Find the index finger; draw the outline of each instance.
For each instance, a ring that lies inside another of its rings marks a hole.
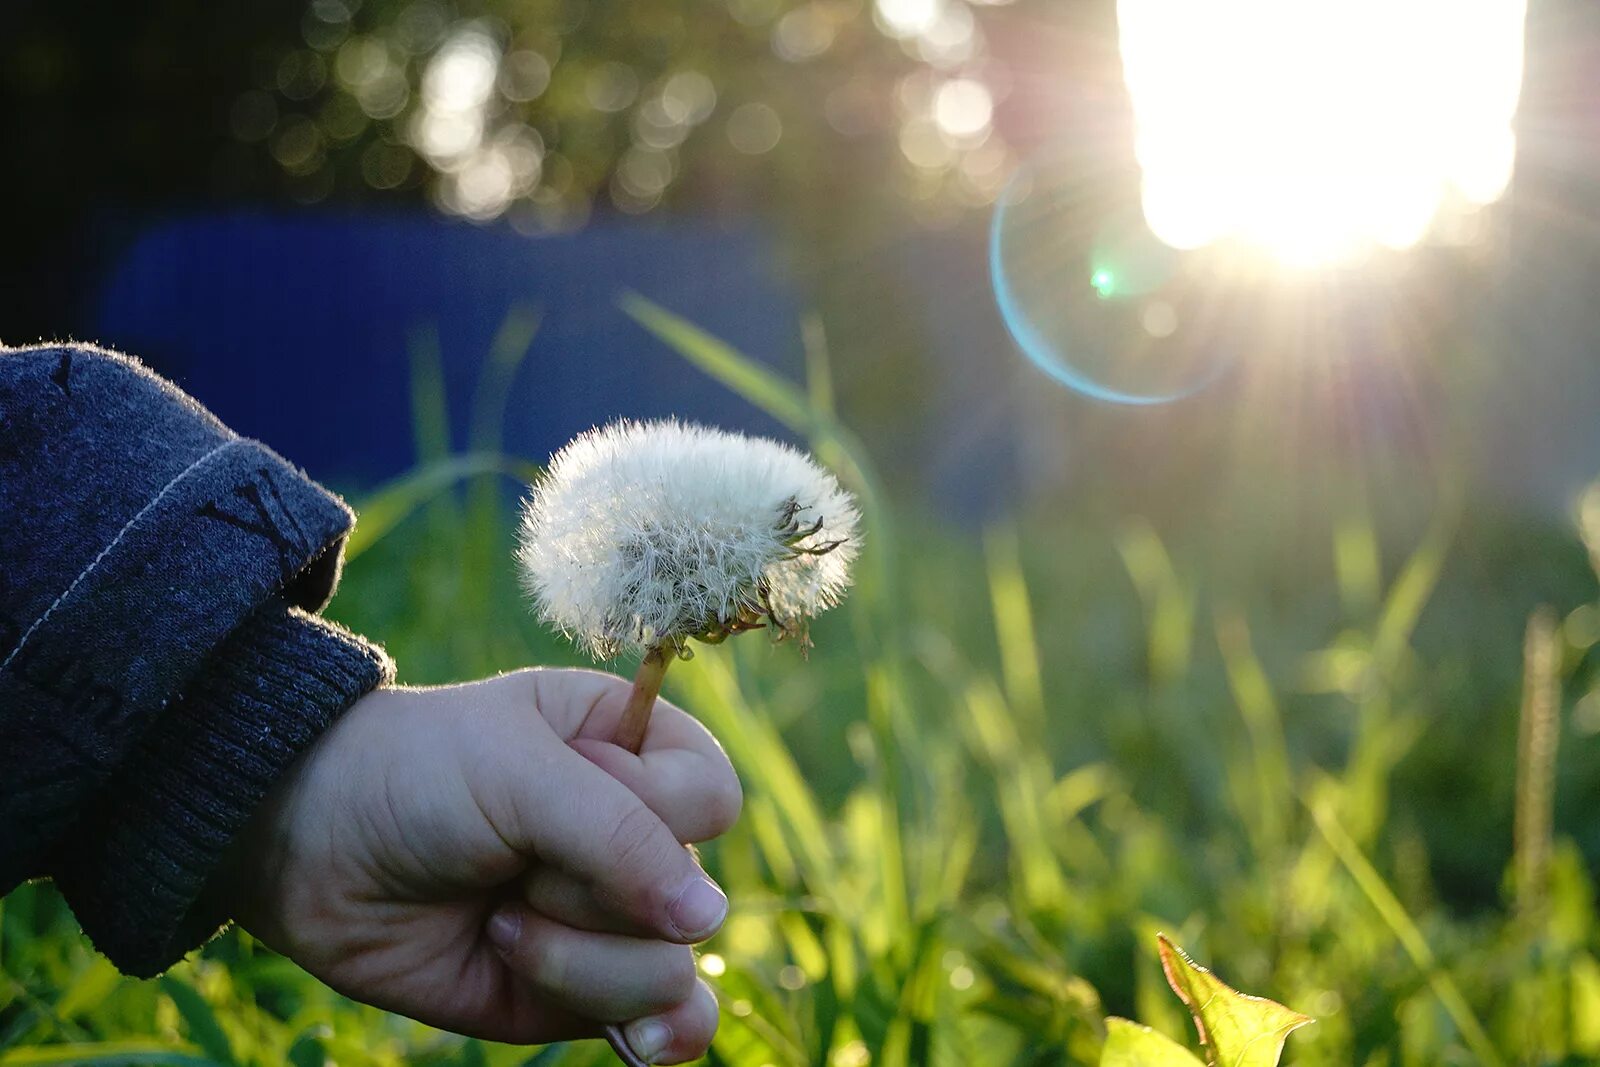
[[[736,820],[743,802],[739,780],[721,746],[702,724],[670,703],[658,700],[641,751],[637,755],[608,740],[623,712],[630,686],[622,678],[593,671],[547,671],[536,681],[540,711],[571,747],[633,791],[685,844],[708,840],[727,831]]]
[[[576,752],[558,748],[555,757],[543,760],[536,775],[529,775],[514,753],[505,757],[515,769],[502,778],[497,788],[486,788],[477,802],[501,837],[518,852],[553,865],[589,887],[598,902],[652,935],[691,944],[712,935],[727,914],[727,899],[642,798]]]
[[[628,680],[614,674],[588,669],[539,668],[533,671],[535,698],[545,719],[564,741],[587,739],[609,742],[620,723],[631,687]],[[726,759],[719,744],[698,720],[663,698],[658,698],[641,749],[680,748]]]

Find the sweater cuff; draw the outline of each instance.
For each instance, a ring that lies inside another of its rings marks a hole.
[[[127,761],[102,792],[76,834],[69,834],[55,865],[55,879],[89,937],[123,972],[142,977],[159,973],[209,938],[229,918],[202,900],[202,892],[225,851],[290,764],[342,712],[367,692],[393,680],[393,664],[381,649],[320,618],[275,599],[249,617],[207,660],[183,696],[158,715]]]

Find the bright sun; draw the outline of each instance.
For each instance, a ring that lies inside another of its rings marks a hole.
[[[1344,259],[1374,245],[1405,249],[1422,238],[1441,209],[1483,206],[1501,197],[1510,179],[1515,145],[1512,123],[1522,81],[1524,0],[1118,0],[1121,52],[1134,112],[1144,214],[1151,230],[1165,243],[1184,250],[1230,239],[1265,249],[1287,263],[1309,266]]]

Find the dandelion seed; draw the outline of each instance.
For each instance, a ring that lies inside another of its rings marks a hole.
[[[715,644],[738,632],[766,628],[776,639],[808,644],[808,620],[840,600],[849,583],[850,566],[859,551],[859,515],[853,500],[833,476],[801,452],[776,442],[673,421],[640,423],[624,421],[582,434],[554,455],[546,474],[533,485],[522,516],[518,554],[524,585],[542,619],[569,636],[598,660],[636,652],[644,657],[616,742],[637,750],[668,662],[691,655],[690,638]]]

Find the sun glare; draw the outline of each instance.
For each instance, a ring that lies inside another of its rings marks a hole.
[[[1118,0],[1121,52],[1133,106],[1145,221],[1162,242],[1186,250],[1229,239],[1261,248],[1290,264],[1313,265],[1344,259],[1377,245],[1401,250],[1420,241],[1441,210],[1472,210],[1499,199],[1510,181],[1515,145],[1512,124],[1522,81],[1524,0],[1130,0]]]

